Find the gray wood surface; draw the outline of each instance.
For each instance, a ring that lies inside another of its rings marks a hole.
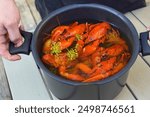
[[[150,92],[149,94],[150,88],[150,68],[148,64],[146,63],[150,63],[150,56],[143,57],[139,56],[138,57],[135,63],[132,67],[129,74],[128,82],[127,82],[130,87],[134,93],[137,98],[137,99],[141,99],[145,100],[146,99],[150,99]],[[142,24],[146,23],[148,27],[148,23],[150,25],[149,13],[147,12],[150,12],[150,5],[147,7],[143,8],[133,11],[131,15],[131,13],[126,14],[126,15],[134,25],[138,32],[139,33],[146,31],[146,26]],[[147,62],[143,61],[146,60]]]
[[[46,84],[46,79],[41,75],[41,71],[38,69],[34,60],[32,54],[29,55],[31,56],[21,55],[23,60],[15,62],[10,62],[4,59],[3,60],[5,68],[1,66],[3,66],[3,64],[0,59],[0,99],[11,99],[11,94],[10,96],[9,88],[5,88],[6,86],[8,87],[7,78],[6,80],[5,70],[7,75],[7,76],[13,99],[51,99],[51,95],[49,95],[50,89],[47,88],[48,84]],[[149,88],[150,81],[149,76],[150,72],[150,68],[147,63],[149,63],[150,65],[150,56],[146,57],[144,57],[138,56],[138,57],[135,63],[132,67],[130,71],[128,79],[127,84],[122,91],[115,99],[118,100],[135,100],[134,96],[138,99],[150,99],[150,92],[149,94],[150,86]],[[20,9],[22,22],[25,28],[25,30],[30,31],[34,31],[34,28],[35,30],[37,24],[41,21],[41,19],[38,13],[35,8],[34,1],[35,0],[15,0],[19,8]],[[130,20],[134,25],[139,33],[145,31],[146,31],[146,26],[150,26],[150,19],[149,15],[150,7],[150,0],[146,0],[148,3],[148,7],[142,8],[134,11],[130,13],[125,14]],[[56,99],[53,95],[53,99]]]
[[[24,99],[27,100],[39,100],[50,99],[50,98],[44,83],[41,77],[41,74],[40,74],[35,62],[32,56],[33,55],[28,56],[26,55],[22,55],[22,60],[14,62],[8,61],[3,59],[6,72],[7,76],[11,91],[13,99],[16,100]]]
[[[146,32],[146,27],[150,27],[150,2],[149,2],[148,6],[141,9],[135,10],[131,13],[133,13],[135,17],[137,17],[140,22],[142,22],[142,24],[140,25],[138,25],[137,29],[141,29],[142,27],[142,30],[144,25],[144,27]],[[150,66],[150,56],[145,56],[144,58],[148,63]],[[150,37],[149,39],[149,46],[150,44]],[[142,25],[143,23],[143,27]]]
[[[138,57],[136,61],[133,66],[132,66],[130,71],[128,80],[127,82],[130,87],[134,93],[136,95],[137,99],[147,100],[150,99],[150,92],[149,94],[150,88],[150,70],[149,66],[145,63],[141,57]]]
[[[31,13],[27,3],[26,4],[26,0],[15,0],[18,7],[19,8],[21,17],[21,21],[26,31],[27,30],[32,30],[36,28],[36,24]]]
[[[7,78],[5,72],[3,63],[1,57],[0,58],[0,100],[8,100],[12,99],[11,94],[9,88],[8,81],[7,83]]]
[[[40,16],[36,9],[35,4],[35,0],[26,0],[26,2],[30,10],[36,24],[37,24],[41,21],[41,17]]]

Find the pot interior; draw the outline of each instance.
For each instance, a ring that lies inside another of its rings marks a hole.
[[[36,30],[34,34],[34,40],[32,48],[33,53],[36,57],[34,58],[36,59],[38,64],[40,60],[40,64],[39,65],[41,68],[41,61],[40,59],[42,54],[42,47],[45,40],[45,39],[56,26],[61,25],[69,24],[74,22],[77,21],[80,23],[87,22],[91,23],[96,23],[100,21],[104,21],[108,22],[114,26],[118,28],[121,33],[126,38],[124,38],[126,41],[129,47],[131,54],[132,54],[131,59],[132,60],[129,66],[127,67],[131,67],[131,64],[133,64],[135,60],[138,53],[139,46],[137,33],[134,27],[128,19],[122,14],[118,12],[117,11],[105,6],[92,4],[93,5],[74,5],[62,8],[53,12],[40,23]]]

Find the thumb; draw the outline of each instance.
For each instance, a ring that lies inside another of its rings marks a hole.
[[[15,44],[15,47],[18,47],[22,45],[23,41],[22,37],[20,33],[19,28],[17,24],[18,23],[14,24],[8,27],[6,27],[7,29],[10,40],[12,42]]]

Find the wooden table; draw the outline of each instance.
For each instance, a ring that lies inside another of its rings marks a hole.
[[[37,99],[41,100],[43,99],[47,100],[52,99],[56,99],[51,93],[47,86],[46,80],[45,80],[41,70],[39,69],[38,68],[33,58],[32,54],[31,52],[30,56],[22,55],[21,54],[22,60],[14,62],[6,61],[8,60],[3,59],[2,58],[3,62],[0,60],[0,92],[0,99],[12,99],[16,100],[29,99]],[[143,100],[150,99],[150,92],[149,94],[150,88],[150,56],[142,57],[139,53],[139,55],[136,61],[130,70],[126,86],[125,86],[121,92],[115,99],[116,100]],[[37,25],[40,21],[41,20],[39,15],[35,8],[34,4],[34,0],[16,0],[16,2],[20,10],[21,14],[22,22],[25,27],[25,30],[33,32]],[[150,0],[147,0],[147,7],[136,10],[125,14],[135,26],[138,32],[138,33],[146,31],[146,27],[150,26]]]

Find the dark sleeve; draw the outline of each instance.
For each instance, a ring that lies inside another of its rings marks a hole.
[[[35,0],[35,5],[37,10],[39,11],[41,18],[43,18],[49,14],[51,12],[55,10],[64,6],[64,3],[63,5],[62,0]]]
[[[140,8],[146,6],[145,0],[62,0],[62,3],[64,3],[64,5],[72,4],[81,3],[79,4],[89,3],[93,3],[102,4],[113,8],[123,13],[133,10],[138,9],[136,8]]]
[[[132,10],[146,6],[145,0],[36,0],[35,3],[36,3],[36,7],[38,10],[42,18],[44,17],[54,10],[55,10],[64,6],[72,4],[80,4],[95,3],[105,5],[113,8],[123,13],[125,13]]]

